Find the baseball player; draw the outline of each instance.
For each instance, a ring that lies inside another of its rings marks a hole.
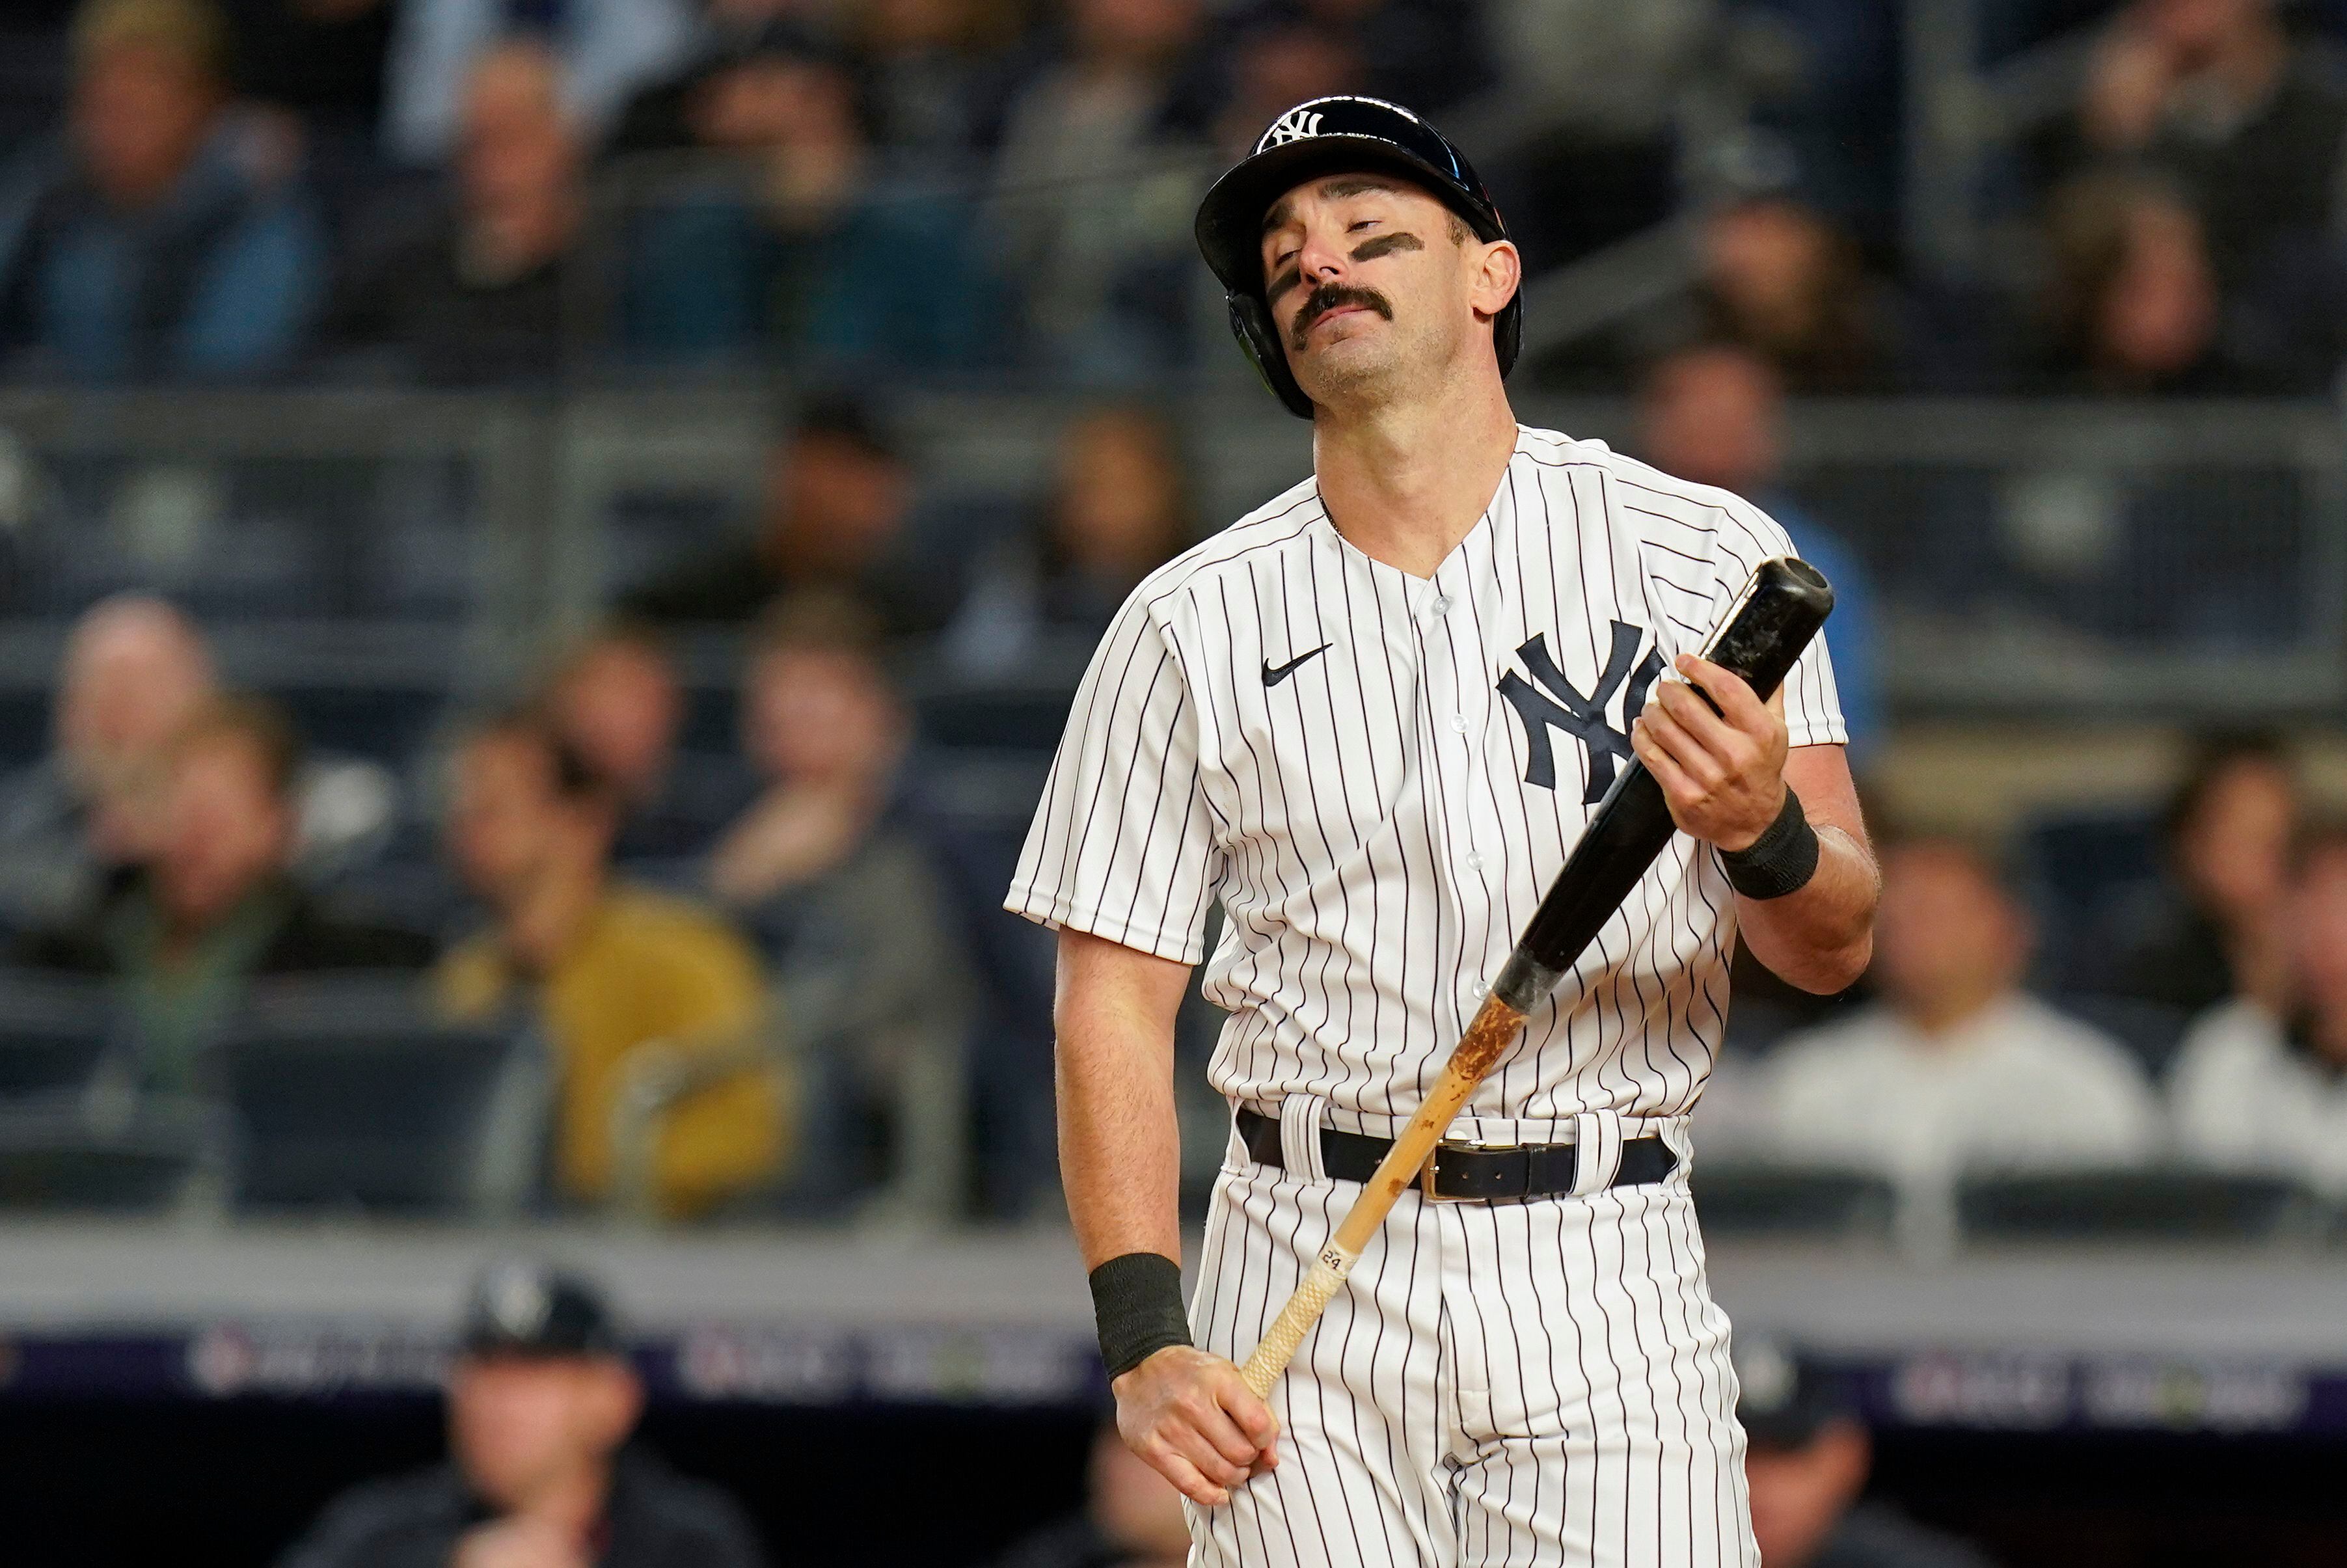
[[[1878,882],[1848,772],[1829,663],[1813,644],[1773,702],[1694,656],[1759,559],[1791,552],[1784,532],[1746,501],[1513,419],[1502,384],[1522,337],[1519,252],[1468,161],[1425,121],[1388,102],[1338,96],[1293,108],[1206,195],[1195,229],[1243,345],[1285,405],[1314,422],[1314,477],[1154,573],[1122,608],[1084,680],[1007,904],[1059,929],[1058,1072],[1063,1175],[1126,1441],[1189,1497],[1197,1564],[1754,1564],[1725,1317],[1709,1298],[1689,1192],[1686,1118],[1721,1042],[1733,941],[1805,989],[1838,990],[1864,968]],[[1235,1370],[1422,1095],[1618,768],[1635,753],[1657,775],[1681,834],[1492,1073],[1264,1403]],[[1189,1310],[1181,1301],[1173,1043],[1176,1006],[1202,958],[1207,996],[1231,1014],[1209,1071],[1235,1113]],[[1218,897],[1227,922],[1209,959],[1204,918]]]

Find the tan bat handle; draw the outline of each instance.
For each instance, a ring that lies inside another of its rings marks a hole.
[[[1271,1389],[1404,1191],[1413,1185],[1458,1113],[1521,1030],[1526,1016],[1494,995],[1486,999],[1450,1058],[1440,1079],[1389,1152],[1240,1371],[1244,1381],[1260,1398],[1268,1398]]]

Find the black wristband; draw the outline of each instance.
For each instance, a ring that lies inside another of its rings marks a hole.
[[[1180,1266],[1170,1258],[1151,1252],[1138,1252],[1113,1257],[1089,1272],[1102,1358],[1112,1380],[1161,1348],[1193,1344],[1183,1299]]]
[[[1732,888],[1745,897],[1761,900],[1773,899],[1798,891],[1812,879],[1821,853],[1818,836],[1808,823],[1799,798],[1788,785],[1778,815],[1752,844],[1740,851],[1720,851],[1720,858]]]

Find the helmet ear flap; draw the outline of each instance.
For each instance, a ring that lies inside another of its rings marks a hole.
[[[1292,414],[1307,419],[1314,416],[1315,405],[1296,380],[1286,360],[1286,352],[1267,305],[1259,296],[1234,291],[1225,295],[1232,331],[1266,384]]]

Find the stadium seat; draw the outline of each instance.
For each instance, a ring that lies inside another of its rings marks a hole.
[[[276,981],[261,992],[220,1043],[221,1076],[237,1138],[231,1201],[243,1210],[315,1209],[454,1215],[483,1203],[484,1167],[498,1132],[499,1096],[509,1088],[518,1052],[511,1033],[492,1028],[452,1028],[425,1015],[413,975]]]
[[[2066,994],[2049,999],[2057,1009],[2112,1036],[2136,1058],[2148,1076],[2156,1081],[2163,1079],[2190,1023],[2192,1016],[2185,1010],[2125,997],[2087,994]]]
[[[1967,1240],[2187,1242],[2280,1241],[2316,1235],[2323,1217],[2317,1199],[2299,1184],[2283,1177],[2168,1167],[2054,1173],[1978,1173],[1960,1181],[1956,1199],[1958,1224]]]
[[[0,774],[36,764],[46,753],[52,732],[50,694],[46,688],[23,688],[0,692]],[[0,594],[0,603],[5,603],[5,594]]]
[[[97,1122],[74,1108],[57,1107],[0,1110],[0,1209],[130,1214],[166,1211],[181,1200],[212,1142],[213,1124],[198,1108],[154,1106],[115,1125]]]
[[[1691,1179],[1697,1214],[1706,1235],[1809,1238],[1826,1240],[1886,1240],[1891,1236],[1897,1204],[1893,1187],[1881,1176],[1840,1168],[1796,1166],[1772,1163],[1728,1161],[1699,1163]]]
[[[2114,956],[2106,949],[2125,905],[2157,884],[2159,862],[2154,824],[2139,814],[2085,814],[2045,817],[2024,827],[2019,841],[2019,870],[2042,937],[2037,971],[2058,989],[2093,991],[2110,984]]]
[[[110,1033],[111,1008],[104,982],[74,977],[17,970],[0,971],[0,1102],[73,1094],[89,1084],[106,1050]]]
[[[451,700],[446,691],[430,685],[319,684],[281,689],[273,693],[284,705],[312,753],[323,756],[338,753],[382,763],[396,772],[404,770],[423,749],[435,726],[446,716]]]
[[[923,690],[915,697],[918,731],[930,745],[948,748],[1025,749],[1048,754],[1058,746],[1067,722],[1073,686],[1049,685],[961,686],[940,685]]]

